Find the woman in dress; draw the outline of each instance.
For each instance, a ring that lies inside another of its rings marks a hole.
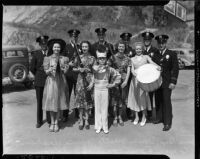
[[[111,93],[111,102],[113,107],[114,117],[113,126],[117,126],[119,121],[119,125],[121,126],[125,125],[124,124],[122,117],[123,107],[126,107],[127,105],[128,91],[128,85],[127,85],[130,74],[131,63],[131,59],[124,54],[125,52],[125,44],[123,41],[119,41],[117,45],[118,48],[118,52],[113,56],[109,59],[108,64],[119,72],[121,76],[121,82],[119,86],[112,88]]]
[[[141,110],[142,112],[142,119],[140,125],[140,126],[144,126],[146,122],[146,109],[150,107],[151,106],[150,99],[148,93],[144,91],[139,87],[138,82],[136,78],[137,73],[137,69],[141,66],[148,63],[151,63],[157,66],[158,66],[158,70],[162,69],[155,63],[154,63],[148,55],[143,55],[143,45],[141,42],[137,42],[136,44],[135,42],[135,48],[136,54],[135,56],[131,58],[132,68],[131,67],[131,72],[133,75],[130,86],[129,90],[128,101],[128,106],[131,110],[135,111],[135,119],[133,122],[134,125],[137,125],[139,121],[139,117],[138,114]]]
[[[92,90],[93,84],[89,85],[91,82],[93,77],[92,72],[92,67],[95,61],[95,58],[89,54],[90,46],[91,46],[89,42],[88,41],[84,41],[80,43],[81,51],[79,55],[80,59],[77,56],[74,61],[74,66],[73,70],[79,73],[78,75],[76,89],[75,103],[75,107],[79,109],[79,119],[80,117],[79,124],[79,128],[81,131],[84,127],[84,124],[86,129],[89,129],[90,127],[88,119],[89,119],[89,111],[93,106],[93,102],[91,94],[92,94]]]
[[[68,63],[69,61],[67,57],[61,56],[66,44],[65,43],[62,39],[51,39],[48,43],[49,50],[48,54],[49,56],[44,58],[43,66],[46,73],[48,75],[46,81],[44,89],[43,108],[43,110],[48,111],[50,111],[51,123],[50,127],[49,128],[51,132],[58,132],[59,130],[58,122],[59,116],[62,112],[60,111],[68,109],[69,105],[69,99],[67,99],[68,95],[68,87],[64,74],[66,74],[69,67]]]

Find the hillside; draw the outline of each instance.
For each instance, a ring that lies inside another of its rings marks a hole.
[[[41,34],[46,34],[53,38],[62,38],[67,41],[68,41],[67,29],[76,28],[81,31],[80,37],[80,41],[86,39],[92,42],[96,41],[96,35],[94,31],[96,27],[105,27],[108,29],[107,36],[107,40],[112,43],[116,43],[119,38],[119,36],[122,32],[127,31],[131,32],[134,36],[132,43],[138,40],[142,40],[136,35],[147,28],[151,28],[155,30],[155,34],[164,33],[169,34],[171,38],[169,42],[170,47],[177,47],[181,45],[185,41],[193,45],[193,38],[190,34],[188,40],[190,41],[184,40],[190,30],[194,28],[188,27],[184,24],[178,24],[179,27],[174,27],[177,25],[177,21],[171,22],[164,26],[158,26],[154,24],[153,18],[155,13],[153,13],[153,6],[3,6],[3,44],[26,44],[31,50],[39,46],[35,42],[36,37]],[[190,2],[190,5],[188,10],[192,13],[192,6]]]

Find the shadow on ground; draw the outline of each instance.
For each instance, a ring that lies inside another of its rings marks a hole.
[[[34,89],[33,87],[31,88],[27,88],[22,84],[17,84],[13,85],[10,85],[2,86],[2,93],[7,94],[5,93],[18,92],[29,90]]]

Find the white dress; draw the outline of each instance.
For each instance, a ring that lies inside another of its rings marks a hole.
[[[144,110],[148,108],[148,110],[151,110],[151,107],[150,100],[148,92],[143,91],[139,86],[138,82],[135,76],[133,76],[130,84],[129,91],[128,99],[128,103],[127,107],[137,112]],[[147,63],[148,63],[146,55],[140,55],[140,57],[136,56],[132,58],[131,57],[132,69],[133,67],[136,73],[137,71],[137,69],[141,66]]]

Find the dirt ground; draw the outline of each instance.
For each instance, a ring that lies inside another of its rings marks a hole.
[[[76,119],[74,119],[74,113],[71,113],[69,120],[66,124],[62,124],[61,130],[57,133],[51,133],[49,132],[47,123],[44,123],[42,127],[38,129],[35,128],[36,120],[36,98],[35,89],[27,90],[22,86],[17,86],[14,88],[6,88],[6,91],[2,94],[3,102],[3,150],[4,154],[74,154],[150,154],[164,154],[168,156],[172,159],[194,159],[194,70],[181,70],[179,75],[178,84],[172,94],[173,116],[173,122],[172,129],[167,132],[162,132],[163,124],[155,124],[148,123],[143,127],[133,125],[130,120],[126,121],[124,127],[115,127],[111,126],[107,135],[102,132],[99,134],[95,134],[94,125],[93,121],[90,130],[83,129],[81,132],[78,128],[78,123]]]

